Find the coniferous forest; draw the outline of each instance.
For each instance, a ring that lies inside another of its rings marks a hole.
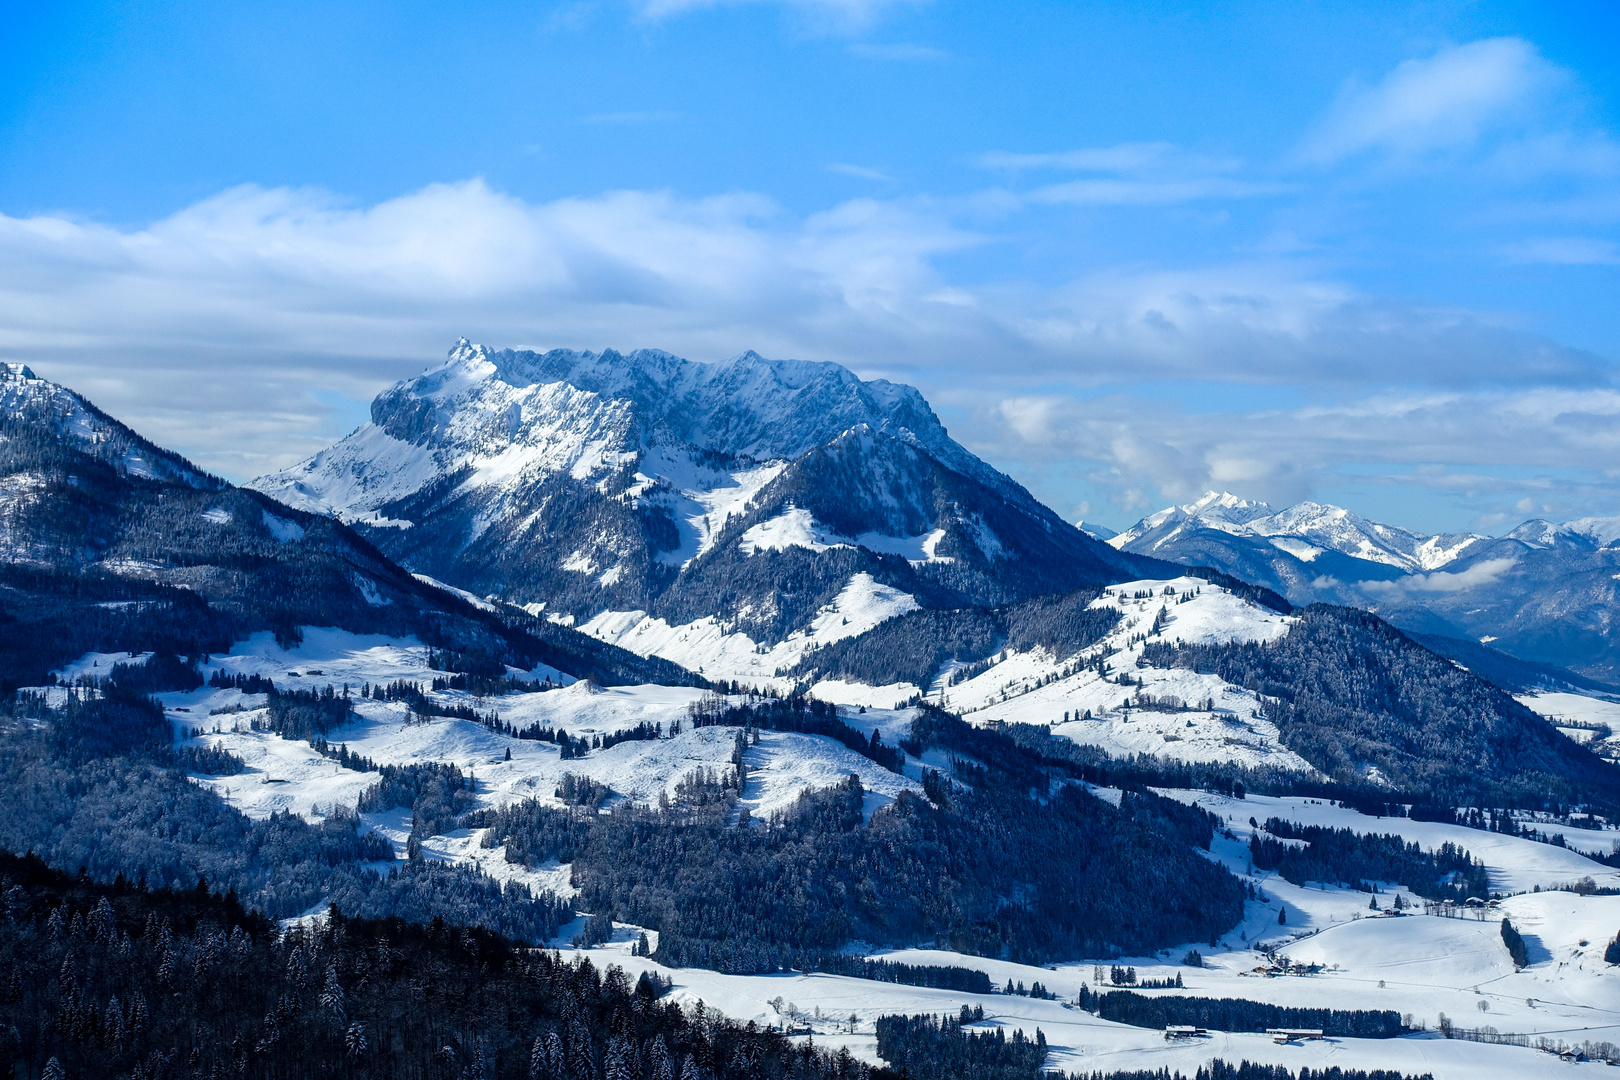
[[[484,843],[504,846],[507,859],[535,867],[552,859],[571,863],[582,906],[661,932],[657,958],[669,964],[756,973],[803,965],[856,939],[893,945],[942,944],[962,951],[1035,963],[1119,951],[1142,952],[1185,940],[1214,940],[1240,918],[1246,891],[1234,877],[1195,851],[1210,844],[1212,825],[1203,812],[1145,792],[1126,794],[1118,808],[1092,796],[1001,734],[979,730],[939,712],[915,722],[910,750],[931,746],[973,760],[971,787],[931,774],[925,798],[909,792],[868,817],[860,779],[801,795],[795,806],[766,820],[735,827],[735,786],[722,777],[686,785],[687,797],[665,808],[619,807],[606,814],[569,812],[534,801],[470,815],[464,824],[488,829]],[[1009,892],[1023,896],[1022,904],[1004,903]]]
[[[1583,802],[1598,808],[1620,810],[1620,770],[1567,738],[1505,692],[1426,649],[1372,614],[1317,604],[1298,611],[1299,621],[1283,637],[1267,644],[1175,645],[1151,641],[1143,651],[1144,664],[1210,673],[1260,694],[1285,744],[1341,785],[1362,787],[1369,768],[1376,768],[1389,787],[1421,802],[1443,805],[1545,807]]]
[[[201,884],[189,890],[150,890],[123,880],[103,885],[52,870],[39,860],[0,853],[0,1058],[20,1080],[125,1076],[140,1080],[219,1077],[523,1078],[527,1080],[662,1080],[698,1076],[720,1080],[808,1076],[854,1080],[869,1071],[848,1057],[790,1045],[778,1032],[732,1024],[699,1006],[687,1010],[659,999],[662,988],[645,978],[633,985],[619,968],[598,969],[585,959],[566,963],[550,952],[518,949],[510,940],[485,929],[346,917],[337,909],[316,928],[278,932],[273,922]]]

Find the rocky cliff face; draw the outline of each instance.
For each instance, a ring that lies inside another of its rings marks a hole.
[[[496,352],[462,341],[443,364],[378,395],[370,423],[326,452],[250,486],[305,508],[338,514],[411,569],[557,617],[586,620],[604,611],[647,610],[678,621],[714,614],[764,640],[781,640],[860,572],[940,606],[994,603],[1132,576],[1134,562],[1067,524],[1016,484],[955,443],[915,388],[861,379],[836,364],[767,360],[751,352],[717,364],[694,363],[662,352]]]

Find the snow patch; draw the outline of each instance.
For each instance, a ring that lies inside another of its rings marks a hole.
[[[277,516],[267,510],[263,512],[263,523],[272,535],[281,543],[287,543],[302,540],[305,535],[305,528],[294,521]]]
[[[643,656],[659,656],[713,678],[741,681],[750,686],[789,688],[792,682],[784,673],[796,665],[811,648],[861,634],[887,620],[919,608],[914,596],[877,582],[865,572],[852,575],[837,597],[817,614],[808,628],[796,631],[780,643],[769,647],[711,617],[673,626],[642,611],[600,613],[578,629]]]

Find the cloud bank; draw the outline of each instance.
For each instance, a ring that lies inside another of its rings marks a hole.
[[[1363,481],[1475,497],[1502,511],[1520,502],[1594,514],[1620,509],[1620,400],[1610,359],[1525,330],[1524,315],[1372,295],[1292,228],[1348,188],[1363,202],[1383,184],[1431,182],[1451,200],[1460,174],[1473,185],[1467,230],[1491,233],[1477,256],[1507,266],[1607,267],[1616,264],[1620,151],[1606,131],[1547,110],[1568,78],[1523,41],[1499,39],[1442,49],[1340,93],[1288,159],[1260,167],[1227,152],[1156,142],[980,154],[964,163],[975,188],[959,196],[894,195],[901,174],[841,161],[823,166],[886,192],[799,215],[756,193],[690,199],[662,191],[620,191],[534,203],[468,178],[360,206],[316,190],[237,186],[142,227],[122,228],[62,216],[0,217],[0,357],[28,362],[210,468],[243,480],[303,458],[346,433],[378,389],[435,361],[458,336],[511,347],[660,348],[705,361],[753,348],[768,356],[826,360],[918,385],[941,408],[957,437],[1064,510],[1093,498],[1135,510],[1221,487],[1280,503],[1311,495],[1348,464]],[[1067,220],[1169,221],[1179,230],[1243,212],[1255,219],[1248,239],[1181,266],[1102,259],[1076,248],[1058,272],[1032,273],[997,255],[1032,250],[1046,225]],[[858,18],[875,4],[830,5]],[[693,4],[647,7],[661,18]],[[1466,174],[1447,156],[1468,153]]]
[[[342,206],[318,192],[243,187],[226,192],[143,229],[123,230],[60,218],[0,219],[0,348],[144,423],[150,434],[238,477],[266,471],[314,451],[336,434],[331,397],[365,400],[383,383],[415,372],[462,334],[499,345],[590,348],[655,346],[712,361],[751,347],[770,355],[836,360],[862,371],[1006,400],[1001,416],[1023,438],[1134,469],[1152,424],[1136,422],[1131,436],[1073,444],[1014,419],[1034,386],[1089,393],[1161,380],[1354,388],[1393,383],[1443,388],[1599,386],[1607,376],[1604,362],[1470,313],[1394,305],[1274,263],[1234,264],[1190,272],[1107,272],[1051,288],[1018,282],[971,285],[950,281],[938,260],[994,241],[921,202],[854,200],[800,219],[756,195],[685,201],[663,192],[622,192],[531,205],[473,181],[435,186],[369,207]],[[1061,393],[1055,400],[1093,428],[1117,426],[1104,405]],[[1209,474],[1233,475],[1223,456],[1205,448]],[[1161,481],[1180,492],[1185,467]]]

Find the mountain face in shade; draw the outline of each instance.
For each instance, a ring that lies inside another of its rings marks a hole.
[[[195,655],[215,651],[258,629],[293,637],[304,624],[417,637],[485,657],[487,663],[549,663],[563,671],[615,682],[617,661],[644,678],[691,679],[673,665],[649,662],[560,628],[541,625],[516,631],[452,593],[414,577],[337,519],[283,505],[257,491],[235,487],[138,435],[70,389],[36,377],[27,367],[10,363],[0,370],[0,628],[0,686],[39,684],[53,666],[89,651],[162,650]]]
[[[462,340],[443,363],[382,393],[372,404],[372,421],[332,448],[251,486],[297,507],[337,514],[410,569],[555,617],[586,620],[606,611],[644,611],[679,622],[712,615],[760,640],[775,641],[802,627],[859,573],[916,597],[925,607],[994,604],[1136,576],[1136,563],[1065,522],[1018,485],[955,443],[917,390],[880,380],[864,381],[836,364],[767,360],[751,352],[717,364],[696,363],[661,352],[497,352]]]
[[[1534,519],[1497,538],[1479,534],[1426,535],[1369,520],[1339,507],[1306,502],[1282,510],[1213,491],[1193,503],[1168,508],[1147,517],[1107,541],[1117,549],[1191,565],[1207,565],[1280,593],[1297,605],[1323,601],[1369,609],[1411,632],[1483,643],[1522,659],[1562,667],[1602,681],[1620,682],[1620,644],[1612,636],[1620,607],[1620,518],[1590,518],[1559,524]]]

